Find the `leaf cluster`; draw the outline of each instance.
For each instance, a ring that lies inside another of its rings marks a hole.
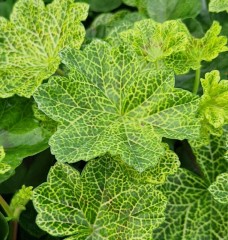
[[[228,215],[228,79],[227,66],[228,52],[228,14],[227,0],[198,1],[176,0],[115,0],[111,1],[89,0],[76,1],[72,0],[7,0],[0,2],[0,192],[0,238],[6,240],[16,239],[47,240],[55,239],[78,240],[125,240],[158,240],[168,239],[179,240],[226,239],[228,235],[227,229]]]

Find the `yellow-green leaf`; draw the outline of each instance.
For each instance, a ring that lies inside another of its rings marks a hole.
[[[15,94],[22,96],[30,97],[43,80],[51,76],[57,70],[60,63],[59,52],[66,46],[80,48],[84,39],[85,31],[83,26],[80,21],[84,20],[87,17],[88,5],[84,3],[74,3],[74,0],[55,0],[50,4],[45,7],[43,0],[18,0],[14,7],[9,21],[0,16],[0,39],[3,39],[0,43],[0,97],[6,98]]]
[[[90,161],[86,166],[81,175],[78,171],[66,164],[58,163],[50,170],[47,181],[34,190],[33,202],[38,214],[36,221],[39,227],[54,236],[66,237],[65,240],[82,240],[89,239],[93,240],[104,239],[129,239],[133,240],[144,239],[151,239],[153,230],[161,224],[164,220],[164,212],[166,204],[166,199],[152,184],[135,184],[128,173],[128,167],[117,157],[113,158],[108,155]]]

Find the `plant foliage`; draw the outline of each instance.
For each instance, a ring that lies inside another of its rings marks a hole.
[[[228,54],[228,5],[226,0],[112,0],[0,0],[0,239],[7,240],[105,240],[214,240],[227,238],[228,206]]]

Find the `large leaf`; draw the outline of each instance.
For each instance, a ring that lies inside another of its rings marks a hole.
[[[228,1],[226,0],[210,0],[209,7],[209,11],[212,12],[218,12],[227,11],[228,13]]]
[[[76,240],[119,239],[150,239],[154,228],[158,227],[164,220],[164,212],[166,204],[166,198],[150,184],[135,185],[128,173],[128,167],[122,164],[118,158],[113,159],[107,155],[97,159],[91,160],[83,171],[81,177],[78,171],[67,165],[58,162],[50,171],[48,177],[48,181],[34,190],[33,201],[35,207],[38,212],[38,216],[36,221],[39,227],[54,236],[65,236],[67,240]]]
[[[140,11],[146,14],[151,18],[159,22],[163,22],[170,19],[177,19],[182,18],[180,19],[193,18],[195,17],[200,13],[201,9],[201,1],[197,0],[190,0],[192,1],[186,0],[138,0],[123,0],[124,3],[131,6],[136,6],[139,10]]]
[[[200,240],[226,239],[228,234],[227,227],[228,216],[227,205],[217,202],[212,194],[208,191],[208,187],[215,181],[218,175],[228,170],[228,162],[224,155],[226,154],[227,150],[226,141],[227,143],[227,134],[225,134],[220,138],[212,136],[211,135],[210,144],[206,146],[198,146],[202,143],[195,144],[197,143],[192,144],[193,150],[194,152],[201,171],[201,176],[196,175],[185,169],[180,169],[176,175],[168,177],[167,183],[162,186],[160,190],[168,197],[168,205],[166,213],[166,222],[154,233],[154,239],[161,239]]]
[[[83,26],[79,21],[86,19],[88,7],[85,3],[76,3],[72,0],[55,0],[45,8],[43,0],[19,0],[15,5],[9,21],[0,16],[0,37],[3,41],[0,44],[0,97],[8,97],[17,94],[21,96],[30,97],[43,80],[51,76],[57,70],[60,63],[59,51],[67,46],[79,48],[84,40],[85,31]]]
[[[206,72],[205,79],[201,79],[203,90],[203,94],[201,98],[200,110],[200,114],[202,117],[202,133],[207,135],[207,132],[211,133],[215,135],[222,135],[222,127],[226,124],[228,124],[228,80],[220,80],[220,76],[218,71],[215,70],[207,74]]]
[[[201,61],[210,61],[217,57],[219,53],[227,51],[228,49],[226,45],[227,41],[227,37],[223,36],[217,36],[220,34],[221,28],[218,22],[213,22],[212,26],[206,33],[204,37],[199,39],[192,36],[189,32],[184,24],[179,20],[175,20],[167,21],[162,24],[154,21],[150,19],[146,19],[135,23],[134,28],[121,33],[120,34],[121,39],[130,47],[139,54],[138,55],[143,57],[148,61],[153,62],[159,68],[169,68],[174,70],[178,74],[187,73],[191,68],[195,70],[201,67]]]
[[[107,42],[95,41],[82,51],[67,49],[61,53],[63,62],[70,68],[71,72],[68,78],[53,77],[48,84],[43,84],[34,95],[40,109],[52,118],[60,123],[58,130],[50,140],[51,149],[59,161],[66,162],[75,162],[82,159],[89,160],[108,151],[114,155],[120,154],[124,161],[140,171],[156,164],[158,160],[165,152],[161,141],[162,137],[182,139],[197,137],[199,124],[195,117],[195,113],[198,107],[198,99],[189,92],[179,89],[174,89],[174,78],[172,72],[156,70],[132,52],[128,52],[128,47],[112,48]]]
[[[2,156],[2,160],[0,160],[0,164],[3,164],[8,167],[8,171],[4,173],[0,174],[0,183],[8,178],[13,174],[14,170],[21,162],[25,157],[30,156],[42,151],[48,147],[48,140],[52,133],[44,128],[40,126],[39,121],[34,117],[32,109],[32,100],[28,100],[24,98],[14,97],[13,98],[3,99],[0,100],[0,114],[1,118],[0,125],[0,143]]]

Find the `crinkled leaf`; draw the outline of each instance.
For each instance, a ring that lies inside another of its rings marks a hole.
[[[214,21],[210,28],[206,33],[204,37],[199,39],[192,37],[191,37],[189,42],[187,46],[186,47],[186,51],[187,52],[183,53],[188,60],[189,58],[189,64],[192,69],[196,69],[200,67],[202,61],[206,61],[210,62],[211,61],[218,56],[219,53],[223,52],[228,51],[228,47],[226,46],[227,42],[227,37],[223,36],[219,36],[219,35],[221,31],[221,27],[219,23],[215,21]]]
[[[135,23],[134,28],[121,33],[120,34],[121,39],[131,48],[148,61],[154,62],[158,68],[173,69],[178,74],[187,73],[191,68],[195,70],[201,67],[201,61],[210,61],[217,57],[219,53],[223,52],[228,50],[226,45],[228,39],[224,36],[218,36],[221,30],[221,27],[218,22],[213,22],[212,26],[206,33],[204,37],[199,39],[192,36],[189,32],[184,24],[179,20],[175,20],[167,21],[161,24],[150,19],[146,19]]]
[[[202,132],[206,134],[208,132],[215,135],[221,135],[222,131],[222,127],[226,124],[228,124],[228,80],[220,80],[220,76],[218,71],[215,70],[207,74],[206,72],[205,79],[201,79],[201,83],[203,88],[203,94],[201,98],[201,102],[199,111],[202,118]]]
[[[48,181],[35,189],[33,197],[34,206],[39,214],[36,221],[39,227],[54,236],[65,236],[67,240],[104,239],[150,239],[154,228],[158,227],[164,220],[164,212],[166,204],[166,198],[150,184],[135,185],[128,174],[128,167],[122,164],[119,158],[111,158],[108,154],[98,159],[92,160],[87,164],[80,177],[79,172],[67,165],[58,162],[50,171],[48,177]]]
[[[209,11],[212,12],[218,12],[227,11],[228,13],[228,1],[226,0],[210,0],[209,5]]]
[[[170,19],[177,19],[182,18],[180,19],[193,18],[195,17],[200,13],[201,9],[201,1],[197,0],[160,0],[159,1],[155,0],[123,0],[124,3],[128,5],[137,7],[140,11],[146,14],[151,18],[158,22],[163,22]]]
[[[172,151],[167,149],[165,155],[161,157],[161,158],[156,166],[146,169],[144,172],[136,174],[136,180],[137,180],[142,183],[146,183],[145,182],[153,184],[161,184],[165,182],[167,177],[176,173],[179,168],[180,164],[180,162],[177,155]]]
[[[55,73],[60,63],[59,53],[65,46],[69,46],[79,48],[84,40],[85,31],[83,26],[79,21],[86,19],[88,7],[86,3],[76,3],[72,0],[54,0],[52,3],[45,7],[43,0],[19,0],[15,5],[9,21],[0,16],[0,39],[4,39],[0,44],[0,97],[8,97],[17,94],[21,96],[30,97],[43,80]]]
[[[33,195],[32,188],[34,187],[26,187],[23,185],[21,189],[17,192],[15,194],[12,199],[10,203],[10,207],[13,213],[15,219],[18,219],[20,215],[20,214],[24,209],[25,211],[25,207],[28,202],[28,201],[32,199],[32,193]]]
[[[211,135],[210,144],[206,146],[200,146],[202,143],[192,144],[193,151],[195,155],[201,171],[201,176],[196,175],[185,169],[180,169],[176,175],[168,177],[168,182],[159,188],[168,198],[168,206],[166,212],[166,221],[155,232],[154,239],[185,239],[203,240],[226,239],[228,234],[227,229],[228,214],[227,205],[217,202],[208,190],[208,188],[215,180],[218,175],[226,171],[228,167],[228,163],[224,156],[227,150],[226,144],[227,140],[227,134],[225,134],[220,138],[212,136]]]
[[[85,2],[89,4],[90,6],[90,10],[97,12],[106,12],[111,11],[117,8],[121,5],[122,1],[120,0],[111,0],[113,1],[107,0],[83,0],[83,2]]]
[[[144,56],[146,60],[153,62],[157,62],[162,59],[164,59],[169,56],[173,54],[177,54],[180,52],[185,51],[186,46],[188,42],[189,33],[186,27],[182,22],[178,20],[168,21],[162,24],[154,21],[150,19],[146,19],[135,23],[134,28],[124,32],[120,34],[122,40],[128,44],[133,47],[133,48],[140,56]],[[175,60],[172,65],[176,64]]]
[[[187,138],[193,138],[198,135],[199,123],[195,117],[195,113],[198,107],[198,98],[186,91],[174,88],[174,78],[172,72],[155,70],[132,52],[128,52],[128,47],[112,48],[109,44],[99,41],[94,41],[82,51],[67,48],[61,55],[64,63],[70,68],[71,72],[68,78],[61,78],[53,77],[49,82],[40,87],[34,96],[40,109],[52,118],[60,123],[58,130],[50,140],[51,149],[59,161],[68,162],[75,162],[82,159],[89,160],[108,151],[114,155],[119,154],[126,163],[141,171],[156,164],[158,160],[165,152],[161,141],[162,137],[182,139]]]
[[[218,175],[215,182],[210,185],[208,189],[213,196],[215,200],[216,200],[221,203],[228,204],[228,173],[223,173],[219,175]]]
[[[0,114],[1,118],[0,125],[0,144],[4,149],[5,153],[5,157],[1,160],[1,164],[9,165],[11,169],[4,174],[0,174],[0,182],[3,182],[13,174],[15,168],[20,165],[20,164],[24,157],[30,156],[42,151],[48,147],[48,140],[52,133],[44,128],[41,127],[38,121],[34,116],[32,109],[33,101],[24,98],[16,97],[5,99],[0,99]]]

